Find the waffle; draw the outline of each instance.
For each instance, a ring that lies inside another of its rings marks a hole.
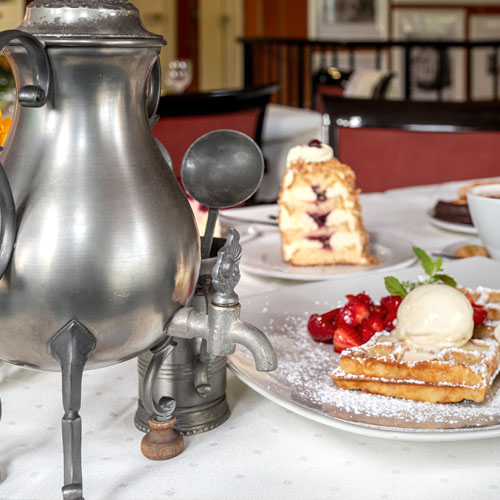
[[[360,389],[364,392],[420,401],[445,403],[461,401],[465,399],[480,402],[484,400],[499,370],[500,358],[500,345],[494,335],[494,330],[500,323],[500,291],[481,287],[474,290],[465,289],[473,298],[477,304],[483,305],[487,311],[487,318],[483,324],[475,328],[473,338],[461,348],[425,349],[413,347],[399,340],[390,332],[380,332],[364,345],[344,350],[341,355],[339,367],[329,376],[341,387],[347,389]]]

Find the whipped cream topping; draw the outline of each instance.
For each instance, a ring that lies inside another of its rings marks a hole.
[[[299,161],[303,161],[309,163],[317,163],[329,161],[333,159],[333,150],[328,144],[321,144],[321,147],[314,147],[306,145],[301,145],[293,147],[289,152],[287,156],[287,166],[288,166]]]
[[[421,347],[436,347],[440,348],[464,346],[472,337],[474,326],[472,306],[463,293],[450,286],[442,284],[419,285],[405,297],[398,310],[397,317],[396,333],[397,337],[411,345]]]

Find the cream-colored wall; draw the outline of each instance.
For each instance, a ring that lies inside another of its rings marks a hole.
[[[168,43],[162,49],[160,57],[163,74],[165,75],[167,65],[170,60],[177,58],[177,0],[132,0],[132,3],[139,9],[142,20],[147,29],[154,33],[162,34]],[[163,75],[163,88],[165,90],[165,79]]]
[[[237,38],[243,35],[243,0],[200,0],[199,5],[199,87],[202,92],[216,89],[241,87],[243,79],[243,51],[242,44],[238,42]]]
[[[25,6],[25,0],[0,0],[0,31],[16,28],[22,20],[24,14]]]

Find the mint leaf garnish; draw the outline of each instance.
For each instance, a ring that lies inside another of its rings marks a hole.
[[[435,274],[442,270],[442,259],[443,258],[439,257],[433,262],[433,273]]]
[[[457,284],[455,280],[451,277],[447,275],[443,274],[436,274],[435,277],[437,278],[445,284],[453,287],[456,288]]]
[[[442,258],[438,258],[434,260],[422,249],[417,247],[413,247],[414,252],[418,258],[428,278],[418,282],[418,285],[430,284],[440,282],[453,287],[457,286],[456,281],[450,276],[441,273],[442,269]],[[396,278],[392,276],[384,277],[386,288],[391,295],[396,295],[404,298],[408,293],[414,289],[417,283],[408,281],[400,281]]]
[[[386,288],[391,295],[398,296],[404,298],[408,293],[403,284],[396,277],[392,276],[388,276],[384,278]]]
[[[435,272],[435,264],[427,253],[422,249],[417,247],[413,247],[414,252],[418,258],[426,274],[431,277]]]

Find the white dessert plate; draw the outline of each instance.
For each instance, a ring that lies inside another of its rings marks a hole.
[[[416,261],[411,242],[388,232],[379,231],[369,232],[370,240],[370,251],[384,263],[370,266],[346,265],[324,266],[292,266],[282,261],[280,236],[278,232],[269,232],[259,234],[255,237],[243,243],[243,255],[241,263],[242,270],[259,275],[295,280],[310,281],[333,279],[379,271],[387,272],[396,269],[407,267]]]
[[[291,411],[328,426],[363,435],[411,441],[456,441],[500,436],[500,381],[496,381],[483,403],[466,402],[442,404],[424,403],[341,389],[327,376],[338,366],[339,355],[333,352],[333,345],[317,344],[311,339],[306,326],[309,314],[325,312],[345,300],[345,294],[365,291],[375,300],[387,294],[382,275],[365,275],[334,281],[328,281],[305,284],[242,299],[242,318],[262,329],[272,343],[278,359],[278,370],[267,373],[257,372],[252,358],[245,348],[239,347],[229,359],[229,366],[242,381],[268,399]],[[500,263],[487,258],[475,257],[445,263],[444,269],[461,284],[473,287],[481,285],[500,289]],[[402,270],[394,274],[401,279],[414,279],[422,272],[420,266]]]
[[[448,231],[474,235],[478,234],[476,227],[472,225],[451,222],[442,220],[437,218],[433,215],[433,211],[432,210],[428,212],[428,218],[430,223],[437,227]]]
[[[226,226],[233,224],[242,223],[258,224],[276,226],[278,225],[277,219],[279,211],[278,204],[266,204],[264,205],[260,205],[244,207],[220,211],[219,216],[221,223]]]

